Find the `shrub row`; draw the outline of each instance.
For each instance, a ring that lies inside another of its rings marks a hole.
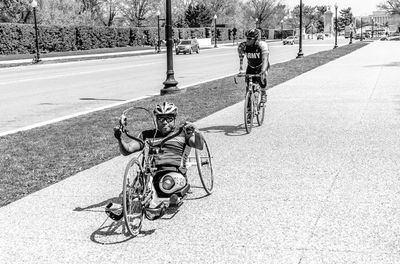
[[[92,49],[101,48],[109,48],[130,46],[153,45],[157,44],[158,33],[158,29],[154,27],[128,28],[108,27],[100,27],[78,26],[74,27],[68,26],[48,26],[38,25],[39,37],[39,48],[42,53]],[[35,53],[35,32],[34,25],[30,24],[20,24],[0,23],[0,55],[14,54]],[[210,38],[214,36],[214,28],[173,28],[173,39],[200,38]],[[232,39],[232,30],[228,28],[217,28],[217,39],[220,41]],[[160,38],[165,39],[165,30],[163,26],[160,29]],[[243,38],[244,32],[238,29],[236,38]]]

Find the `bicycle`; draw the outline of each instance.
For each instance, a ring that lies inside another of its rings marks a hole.
[[[261,103],[261,89],[259,84],[256,78],[261,78],[261,74],[239,74],[235,76],[235,83],[237,83],[236,77],[245,77],[247,82],[246,89],[244,105],[244,121],[246,132],[250,133],[253,127],[254,117],[256,117],[258,125],[261,126],[263,123],[265,115],[265,103]]]
[[[152,180],[157,171],[154,158],[157,154],[162,153],[163,145],[170,139],[180,134],[185,127],[185,125],[180,126],[178,130],[165,138],[159,142],[155,143],[151,140],[143,140],[137,137],[130,135],[127,126],[127,116],[129,111],[133,109],[143,109],[152,115],[153,125],[157,126],[152,113],[148,110],[144,108],[139,108],[133,107],[124,111],[120,119],[120,125],[122,132],[130,138],[139,141],[145,146],[138,156],[131,158],[126,167],[124,174],[122,196],[122,212],[119,216],[109,211],[112,204],[107,206],[106,213],[114,220],[118,220],[124,217],[125,225],[132,236],[137,236],[140,232],[145,215],[148,220],[154,220],[157,218],[151,218],[151,214],[156,210],[164,211],[170,206],[169,202],[169,198],[163,198],[161,203],[155,208],[149,208],[153,192],[155,192]],[[205,191],[208,195],[212,193],[214,180],[212,164],[212,157],[210,153],[209,147],[203,136],[204,145],[202,150],[195,149],[195,156],[188,155],[185,160],[184,167],[188,168],[196,165],[202,185]]]

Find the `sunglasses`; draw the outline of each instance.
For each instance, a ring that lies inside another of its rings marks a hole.
[[[256,38],[247,38],[248,41],[254,40]]]
[[[175,120],[175,118],[170,116],[157,116],[157,120],[160,122],[164,122],[165,121],[169,123]]]

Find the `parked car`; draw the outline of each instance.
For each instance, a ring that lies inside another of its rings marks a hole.
[[[389,37],[388,40],[391,41],[400,41],[400,36],[391,36],[393,37]]]
[[[320,40],[324,40],[324,35],[322,34],[318,34],[317,36],[317,40],[322,39]]]
[[[355,40],[360,39],[361,39],[361,34],[360,33],[356,33],[354,38]],[[363,34],[362,40],[366,39],[365,38],[365,35]]]
[[[200,49],[197,39],[189,39],[185,40],[181,40],[177,46],[176,49],[176,54],[184,53],[185,54],[187,53],[192,54],[192,52],[194,52],[199,53]]]
[[[299,42],[299,40],[297,36],[291,36],[287,37],[287,38],[283,40],[283,45],[289,44],[291,45],[300,43]]]

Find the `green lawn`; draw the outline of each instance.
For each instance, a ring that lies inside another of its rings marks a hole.
[[[123,110],[131,106],[152,106],[165,100],[174,102],[179,108],[181,120],[198,120],[244,99],[244,85],[243,81],[236,85],[232,77],[222,79],[188,88],[177,94],[162,96],[156,96],[117,107],[97,112],[11,135],[0,137],[0,206],[3,206],[36,191],[119,155],[118,148],[112,130]],[[269,77],[269,86],[272,87],[286,81],[364,46],[369,43],[358,42],[354,44],[343,46],[336,49],[322,52],[287,62],[276,64],[271,66]],[[135,120],[137,132],[150,121],[143,111]]]

